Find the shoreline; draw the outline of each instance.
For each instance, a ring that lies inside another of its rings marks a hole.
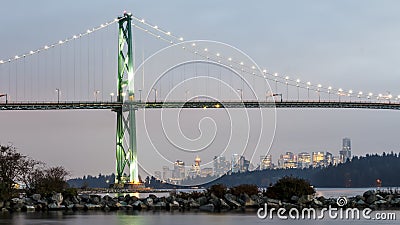
[[[105,211],[103,212],[115,211],[179,211],[183,212],[188,211],[199,212],[230,212],[235,213],[251,211],[252,212],[267,205],[270,208],[284,208],[288,210],[292,208],[302,209],[303,208],[314,208],[316,210],[329,207],[350,208],[357,208],[361,209],[368,208],[372,210],[400,210],[400,192],[397,190],[383,189],[385,190],[371,190],[367,191],[362,194],[346,198],[346,204],[342,206],[338,205],[339,198],[328,198],[321,196],[313,195],[299,196],[293,196],[288,200],[281,200],[268,198],[261,192],[250,196],[245,193],[238,195],[227,193],[222,196],[217,197],[214,193],[210,193],[206,191],[200,192],[182,193],[172,192],[167,196],[158,197],[150,193],[148,197],[140,198],[128,194],[114,197],[107,194],[101,197],[101,193],[93,194],[83,193],[73,196],[64,196],[60,193],[56,193],[51,196],[46,198],[36,194],[29,197],[14,198],[8,201],[0,202],[0,211],[4,213],[23,212],[32,212],[61,211],[73,212],[80,211]],[[161,191],[157,193],[164,193],[167,191]],[[120,193],[113,193],[117,195]]]

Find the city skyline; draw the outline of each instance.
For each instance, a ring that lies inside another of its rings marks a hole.
[[[351,154],[351,139],[347,137],[342,139],[342,148],[335,153],[331,153],[330,150],[322,151],[303,151],[296,154],[290,151],[287,151],[274,161],[271,153],[260,157],[260,161],[255,165],[245,158],[245,156],[235,153],[233,155],[229,156],[224,155],[214,156],[212,168],[210,165],[201,165],[201,159],[198,155],[193,159],[194,165],[177,159],[172,165],[162,165],[162,171],[154,171],[154,177],[164,182],[181,185],[184,180],[198,178],[198,177],[214,179],[226,174],[237,173],[241,173],[255,170],[276,169],[301,169],[313,167],[325,167],[333,165],[333,166],[350,161],[354,155]]]
[[[181,3],[180,11],[166,2],[135,2],[131,4],[100,1],[82,3],[82,7],[76,8],[66,1],[62,1],[56,4],[51,1],[43,1],[39,3],[23,3],[15,1],[5,3],[0,10],[3,23],[2,32],[2,59],[21,53],[76,33],[120,15],[124,10],[131,11],[190,39],[215,39],[232,44],[245,51],[259,64],[273,71],[307,80],[329,84],[348,89],[371,91],[375,93],[390,91],[396,94],[399,70],[395,60],[399,58],[398,33],[396,28],[400,19],[396,9],[400,3],[381,4],[371,1],[346,2],[342,1],[327,3],[308,1],[313,7],[306,7],[304,3],[260,1],[252,4],[235,1],[228,6],[211,0],[200,3],[190,2]],[[115,114],[108,111],[90,112],[86,111],[66,112],[1,112],[0,123],[2,127],[0,131],[1,144],[13,143],[23,153],[52,165],[63,165],[72,172],[73,176],[80,176],[85,174],[110,173],[115,172]],[[292,149],[296,144],[301,151],[307,149],[341,149],[341,144],[336,141],[344,136],[349,136],[359,147],[352,152],[357,155],[394,150],[398,152],[399,146],[397,141],[398,112],[392,111],[342,110],[279,109],[277,115],[277,129],[275,139],[270,152],[276,160],[282,152],[278,149]],[[154,150],[146,137],[143,124],[138,124],[138,151],[143,153]],[[138,47],[138,51],[149,55],[158,47]],[[197,136],[197,126],[188,131],[188,136]],[[111,68],[108,72],[112,78],[116,77],[116,71]],[[293,16],[289,18],[276,13],[283,11]],[[138,120],[142,120],[144,115],[138,112]],[[264,147],[269,145],[262,140],[260,146]],[[26,15],[30,15],[28,27],[26,20]],[[243,16],[242,11],[253,12]],[[51,29],[51,32],[40,32],[44,29]],[[147,169],[153,171],[156,164]],[[57,22],[49,18],[60,18]],[[184,126],[191,126],[190,120]],[[151,7],[158,3],[160,7]],[[194,12],[189,14],[184,11]]]

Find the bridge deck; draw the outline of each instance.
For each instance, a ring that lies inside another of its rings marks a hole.
[[[97,109],[95,110],[107,109],[114,110],[122,107],[126,107],[131,104],[136,108],[156,109],[163,108],[275,108],[332,108],[375,109],[385,109],[400,110],[400,103],[378,102],[330,102],[294,101],[272,102],[267,102],[247,101],[241,102],[237,101],[221,102],[202,101],[200,102],[131,102],[123,104],[116,102],[35,102],[23,102],[17,103],[13,102],[7,103],[0,103],[0,110],[79,110],[90,110]]]

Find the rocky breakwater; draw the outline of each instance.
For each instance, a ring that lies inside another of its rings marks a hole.
[[[294,208],[311,208],[340,207],[369,208],[376,210],[400,209],[400,193],[388,192],[367,191],[363,195],[347,198],[344,206],[338,205],[338,199],[332,198],[316,197],[312,195],[299,196],[293,196],[288,200],[281,200],[269,198],[260,192],[257,194],[249,195],[245,193],[234,195],[230,193],[226,193],[218,197],[215,193],[195,193],[189,194],[185,193],[180,195],[173,194],[167,197],[158,197],[151,194],[146,198],[139,198],[128,195],[116,197],[93,195],[64,196],[57,192],[50,197],[45,197],[35,194],[29,197],[17,198],[0,202],[0,208],[2,212],[33,211],[68,210],[76,211],[99,210],[109,211],[114,210],[179,210],[183,211],[188,210],[196,210],[212,212],[235,211],[243,211],[247,209],[255,209],[262,207],[266,204],[270,207],[277,208],[282,207],[287,209]]]

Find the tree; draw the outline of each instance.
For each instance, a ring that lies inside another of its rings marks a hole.
[[[6,146],[0,146],[0,200],[5,200],[10,198],[14,196],[16,192],[16,187],[18,186],[18,182],[25,183],[32,169],[39,165],[40,163],[31,159],[24,155],[18,152],[15,147],[10,145]]]
[[[47,168],[44,163],[32,159],[18,152],[16,148],[10,145],[8,146],[0,146],[0,200],[7,200],[15,196],[17,192],[17,186],[21,184],[25,185],[25,190],[28,195],[36,193],[44,195],[50,194],[53,192],[62,192],[67,186],[66,178],[70,174],[65,168],[60,166]]]
[[[65,168],[61,166],[56,166],[58,167],[53,167],[41,169],[37,169],[31,173],[31,177],[30,192],[33,193],[38,193],[44,196],[51,194],[53,192],[61,192],[67,188],[68,186],[66,179],[70,174]]]

